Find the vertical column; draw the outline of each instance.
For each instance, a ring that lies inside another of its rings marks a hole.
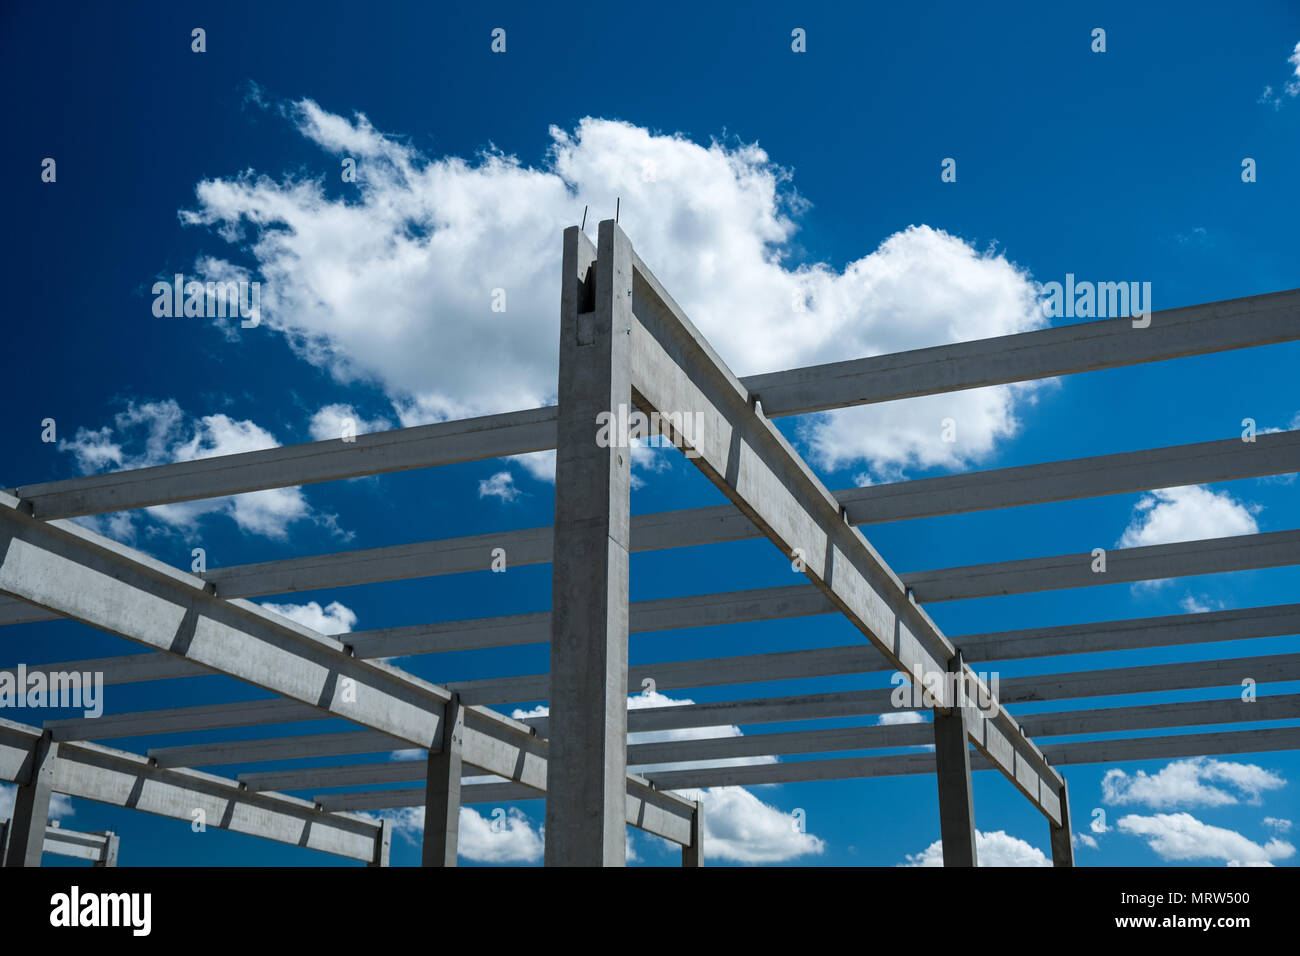
[[[118,855],[120,839],[118,835],[108,830],[105,834],[105,844],[102,857],[93,863],[93,867],[117,867]]]
[[[8,842],[4,865],[14,867],[40,867],[48,818],[54,767],[58,754],[58,744],[52,740],[51,732],[45,731],[32,752],[29,780],[17,788],[13,811],[8,828]]]
[[[937,707],[934,711],[934,735],[942,847],[944,866],[977,866],[977,860],[967,724],[967,710],[962,673],[962,656],[960,650],[947,665],[953,691],[952,706],[946,714]]]
[[[561,309],[551,643],[550,739],[547,781],[545,862],[553,866],[625,866],[626,804],[626,729],[630,460],[627,435],[631,396],[630,351],[632,260],[630,241],[613,220],[599,223],[598,255],[577,227],[565,230]]]
[[[1074,859],[1069,808],[1068,789],[1063,780],[1059,794],[1061,818],[1061,825],[1051,824],[1050,839],[1053,865],[1057,867],[1074,867]]]
[[[697,800],[692,818],[691,837],[691,844],[682,846],[682,867],[702,867],[704,863],[703,832],[703,815],[702,802]]]
[[[390,820],[383,819],[380,826],[380,830],[376,837],[375,853],[374,858],[367,866],[372,867],[389,867],[390,863],[392,824]]]
[[[457,867],[459,813],[461,804],[462,746],[464,727],[463,711],[458,695],[453,694],[444,711],[441,750],[428,753],[425,819],[422,853],[422,866]]]

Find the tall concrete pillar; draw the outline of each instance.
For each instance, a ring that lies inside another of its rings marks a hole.
[[[445,709],[441,749],[428,754],[425,819],[422,853],[422,866],[457,867],[459,814],[461,804],[462,748],[464,725],[463,711],[458,695],[453,694]]]
[[[703,810],[701,801],[695,801],[695,809],[692,816],[691,843],[682,847],[682,867],[702,867],[704,863],[703,830]]]
[[[118,863],[118,856],[120,839],[118,835],[110,831],[104,834],[106,839],[103,857],[92,864],[95,867],[117,867]]]
[[[1060,826],[1051,823],[1050,839],[1053,865],[1057,867],[1073,867],[1074,859],[1069,808],[1068,789],[1063,781],[1059,796],[1062,822]]]
[[[392,822],[384,818],[381,822],[380,831],[376,836],[375,855],[367,867],[388,867],[390,862]]]
[[[14,867],[40,867],[52,791],[51,787],[55,763],[58,757],[58,744],[52,740],[50,732],[46,731],[38,741],[33,752],[28,780],[17,787],[13,811],[8,827],[4,865]]]
[[[625,866],[628,593],[631,459],[626,434],[631,407],[630,348],[632,269],[630,240],[612,220],[599,224],[599,255],[576,226],[565,230],[561,305],[551,641],[550,741],[547,780],[545,863],[554,866]],[[613,416],[603,430],[598,424]]]
[[[942,847],[944,866],[977,866],[977,860],[970,762],[967,729],[967,704],[960,675],[962,671],[962,657],[959,651],[948,664],[948,673],[959,677],[954,683],[957,693],[950,711],[946,714],[935,708],[934,713],[934,735]]]

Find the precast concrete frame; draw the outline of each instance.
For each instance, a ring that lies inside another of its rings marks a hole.
[[[1035,745],[1033,737],[1287,721],[1300,717],[1300,695],[1088,708],[1011,716],[1002,705],[1300,680],[1300,653],[1054,673],[1002,681],[995,701],[969,664],[1297,634],[1300,604],[945,637],[921,603],[1300,564],[1298,530],[1110,551],[1106,576],[1090,573],[1091,554],[1070,554],[894,575],[857,526],[1300,471],[1300,432],[1294,431],[879,485],[828,492],[769,418],[1300,340],[1300,291],[1153,312],[1144,328],[1119,318],[737,379],[730,373],[611,220],[602,223],[596,246],[575,226],[563,234],[558,406],[35,485],[0,494],[0,626],[67,616],[144,645],[148,653],[26,668],[28,672],[100,671],[110,685],[225,674],[274,695],[267,699],[50,721],[41,729],[0,720],[0,779],[20,784],[3,862],[35,866],[52,845],[46,823],[51,793],[63,793],[315,849],[373,865],[388,865],[392,826],[367,811],[424,806],[424,865],[456,865],[460,806],[546,796],[547,865],[622,865],[627,823],[681,845],[683,866],[704,864],[701,806],[670,791],[701,787],[936,773],[944,864],[976,864],[970,772],[997,769],[1048,818],[1053,862],[1072,865],[1067,787],[1056,767],[1068,764],[1300,749],[1300,725]],[[555,526],[182,573],[64,518],[537,451],[557,449]],[[512,566],[553,563],[551,611],[321,636],[244,598],[482,570],[496,548],[507,548]],[[870,716],[895,710],[890,690],[842,691],[627,710],[626,694],[652,675],[659,689],[723,685],[892,671],[929,688],[933,724],[869,725],[627,745],[628,732]],[[767,536],[809,581],[802,585],[628,603],[629,554]],[[628,666],[630,633],[840,613],[867,639],[859,645]],[[664,433],[729,500],[725,505],[631,516],[628,420],[621,408],[658,418]],[[549,643],[550,673],[432,685],[377,658]],[[160,747],[141,756],[90,741],[321,719],[342,719],[345,731]],[[707,761],[923,746],[935,751],[716,767]],[[427,759],[302,768],[300,758],[377,754],[416,747]],[[548,715],[513,721],[489,707],[547,699]],[[284,763],[226,779],[192,767]],[[301,799],[278,791],[351,788]],[[640,776],[627,766],[687,765]],[[404,782],[422,784],[408,789],[363,789]]]

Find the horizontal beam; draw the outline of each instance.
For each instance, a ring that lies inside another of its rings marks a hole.
[[[153,748],[147,751],[147,756],[163,767],[229,766],[239,764],[361,754],[408,749],[405,743],[388,735],[372,731],[351,731],[338,733],[329,733]]]
[[[1104,574],[1091,570],[1096,558],[1089,552],[906,573],[902,577],[920,601],[927,603],[1093,586],[1115,583],[1166,579],[1300,564],[1300,530],[1288,530],[1139,547],[1107,550]]]
[[[930,752],[779,763],[663,771],[648,774],[658,788],[663,790],[876,777],[934,773],[934,756]],[[1300,727],[1278,729],[1174,735],[1047,745],[1043,751],[1055,766],[1244,753],[1261,753],[1300,749]],[[320,795],[314,798],[323,807],[333,810],[372,810],[419,806],[425,801],[423,787]],[[463,786],[462,803],[504,803],[536,796],[528,791],[489,784]],[[987,759],[976,753],[971,760],[972,770],[995,770]]]
[[[389,665],[356,659],[338,642],[253,604],[216,598],[202,579],[186,574],[67,521],[47,523],[23,514],[16,499],[0,493],[0,591],[134,641],[193,661],[297,702],[425,749],[441,740],[441,725],[448,692]],[[481,707],[466,711],[464,762],[539,789],[545,789],[546,741],[537,739],[526,726]],[[687,839],[694,806],[689,801],[659,795],[629,777],[630,796],[645,806],[641,815],[658,834],[672,840],[683,824],[666,819],[675,815],[684,819]]]
[[[52,789],[58,793],[194,823],[196,810],[202,810],[205,825],[369,862],[373,858],[380,825],[374,820],[323,812],[309,801],[274,793],[249,793],[233,781],[194,770],[155,768],[147,758],[91,743],[61,743],[53,768]],[[0,719],[0,779],[24,780],[6,765],[6,751],[26,748],[33,753],[42,732],[38,729]]]
[[[1260,753],[1300,749],[1300,726],[1275,729],[1162,736],[1046,745],[1042,751],[1054,766],[1241,753]],[[930,753],[859,757],[652,772],[649,777],[662,790],[679,790],[708,787],[753,785],[888,776],[934,772],[934,756]],[[982,755],[971,755],[971,770],[997,769]]]
[[[1258,683],[1300,680],[1300,655],[1284,654],[1218,660],[1185,662],[1007,678],[999,680],[998,699],[1003,704],[1149,693],[1235,685],[1250,677]],[[629,710],[629,733],[806,720],[835,719],[898,712],[891,699],[896,687],[722,701]],[[547,716],[525,718],[524,722],[545,736],[549,722]]]
[[[1014,630],[952,637],[967,661],[997,661],[1300,634],[1300,603],[1265,607]],[[885,671],[891,667],[870,645],[852,646],[637,665],[629,669],[629,690],[636,692],[648,676],[664,689]],[[803,586],[731,592],[637,602],[630,605],[631,632],[736,623],[835,612],[829,600],[812,586]],[[446,651],[444,636],[451,636],[461,650],[478,647],[476,636],[488,631],[499,639],[529,643],[549,640],[547,612],[347,634],[356,657],[370,658]],[[106,685],[201,675],[211,671],[164,653],[28,665],[27,672],[101,673]],[[489,704],[547,699],[547,675],[459,682],[447,686],[468,703]],[[390,638],[392,631],[413,632]]]
[[[555,446],[556,408],[541,408],[359,435],[350,440],[334,439],[23,486],[11,492],[31,505],[35,517],[49,519],[134,509],[148,506],[457,463],[549,449]]]
[[[1119,317],[754,376],[742,380],[749,392],[760,399],[768,416],[798,414],[1133,365],[1300,340],[1300,289],[1151,312],[1148,327],[1135,329],[1132,318]]]
[[[750,395],[760,397],[768,418],[830,409],[1271,344],[1299,338],[1300,291],[1290,291],[1154,312],[1148,329],[1132,329],[1130,319],[1111,319],[745,377],[738,381]],[[63,518],[519,454],[555,448],[556,408],[544,407],[495,415],[328,440],[18,487],[12,493],[30,503],[37,518]]]
[[[854,526],[887,522],[1300,471],[1300,430],[1259,435],[1254,444],[1229,439],[1165,448],[844,489],[834,493]],[[534,528],[477,536],[213,569],[207,576],[225,597],[246,597],[480,570],[490,565],[493,548],[504,548],[514,566],[549,562],[552,529]],[[631,550],[642,551],[751,539],[760,536],[757,527],[732,504],[633,516]],[[495,646],[530,642],[531,634],[546,633],[547,624],[486,617],[477,623],[481,633],[459,635],[441,625],[421,625],[367,632],[376,643],[390,643],[399,649],[380,656],[401,654],[403,645],[433,637],[443,638],[447,650],[463,649],[457,641],[480,642],[469,646]],[[0,625],[51,619],[58,616],[22,602],[0,601]],[[511,629],[524,628],[530,640]]]
[[[57,825],[47,825],[45,832],[43,852],[72,858],[83,859],[99,862],[106,862],[109,846],[114,835],[110,832],[84,832],[67,829]],[[0,831],[4,825],[0,822]]]
[[[928,722],[846,727],[628,744],[628,763],[639,767],[683,763],[921,746],[933,743],[933,726]],[[1262,696],[1251,702],[1233,699],[1055,712],[1020,716],[1021,727],[1039,738],[1162,728],[1296,719],[1300,714],[1300,694]],[[423,761],[391,761],[240,774],[239,781],[251,790],[293,790],[416,782],[424,779]]]

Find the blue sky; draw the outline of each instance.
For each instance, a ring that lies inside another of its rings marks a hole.
[[[741,375],[1035,328],[1035,282],[1149,281],[1156,309],[1295,288],[1300,100],[1300,9],[1264,1],[1224,14],[1212,3],[937,5],[909,9],[759,4],[740,10],[664,4],[655,18],[602,5],[558,16],[536,5],[131,5],[8,4],[0,16],[12,146],[3,152],[9,297],[0,486],[326,436],[345,413],[381,428],[553,402],[561,232],[589,206],[588,233],[621,202],[621,223],[642,256]],[[1262,429],[1300,428],[1296,343],[781,422],[830,488],[1235,437],[1248,416]],[[554,490],[544,460],[479,462],[120,518],[97,527],[180,567],[198,545],[217,566],[549,524]],[[1297,863],[1283,824],[1299,812],[1294,752],[1225,758],[1247,770],[1163,761],[1066,767],[1077,831],[1102,807],[1112,829],[1076,851],[1080,865],[1222,864],[1235,858]],[[1298,527],[1295,483],[1274,478],[868,527],[867,536],[897,571]],[[802,808],[806,835],[755,838],[753,855],[801,865],[897,865],[939,838],[932,776],[752,788],[763,808],[722,806],[723,824],[764,826]],[[1293,567],[1134,586],[1128,584],[934,605],[930,612],[947,635],[1288,602],[1300,579]],[[354,630],[546,609],[549,565],[266,599],[325,608]],[[304,850],[77,801],[64,825],[122,833],[122,864],[333,864]],[[634,555],[633,600],[794,583],[787,561],[765,541]],[[848,644],[861,639],[845,621],[818,618],[632,636],[633,663]],[[256,329],[153,315],[152,284],[176,274],[260,279],[264,322]],[[134,653],[135,646],[74,623],[9,626],[0,636],[4,665]],[[1047,851],[1047,824],[1000,776],[975,775],[977,828],[1006,835],[990,855]],[[1002,676],[1294,651],[1295,636],[1183,648],[1008,663]],[[721,495],[682,460],[659,452],[639,467],[635,513],[717,503]],[[548,660],[546,646],[399,660],[434,682],[540,672]],[[255,697],[236,682],[210,678],[108,688],[110,713]],[[883,685],[878,676],[670,692],[697,701]],[[1044,706],[1051,710],[1232,696],[1222,689]],[[1152,834],[1161,825],[1222,853],[1189,857]],[[116,740],[127,750],[268,732]],[[633,836],[639,863],[673,861],[652,839]],[[418,863],[418,839],[397,838],[394,863]],[[959,441],[940,443],[937,422],[951,414]],[[42,419],[56,420],[59,443],[40,442]],[[791,314],[791,291],[810,296],[808,313]],[[535,834],[543,804],[519,804]],[[956,159],[957,182],[941,182],[941,161]],[[806,29],[807,52],[791,51],[792,29]],[[358,160],[358,183],[340,177],[347,156]],[[509,297],[505,314],[488,308],[496,288]],[[206,30],[206,52],[191,51],[194,27]],[[56,181],[41,181],[43,158],[56,160]],[[506,850],[531,853],[520,827]],[[506,52],[491,52],[496,27],[506,30]],[[1096,27],[1106,30],[1106,52],[1091,51]],[[1242,182],[1243,159],[1255,160],[1256,182]]]

